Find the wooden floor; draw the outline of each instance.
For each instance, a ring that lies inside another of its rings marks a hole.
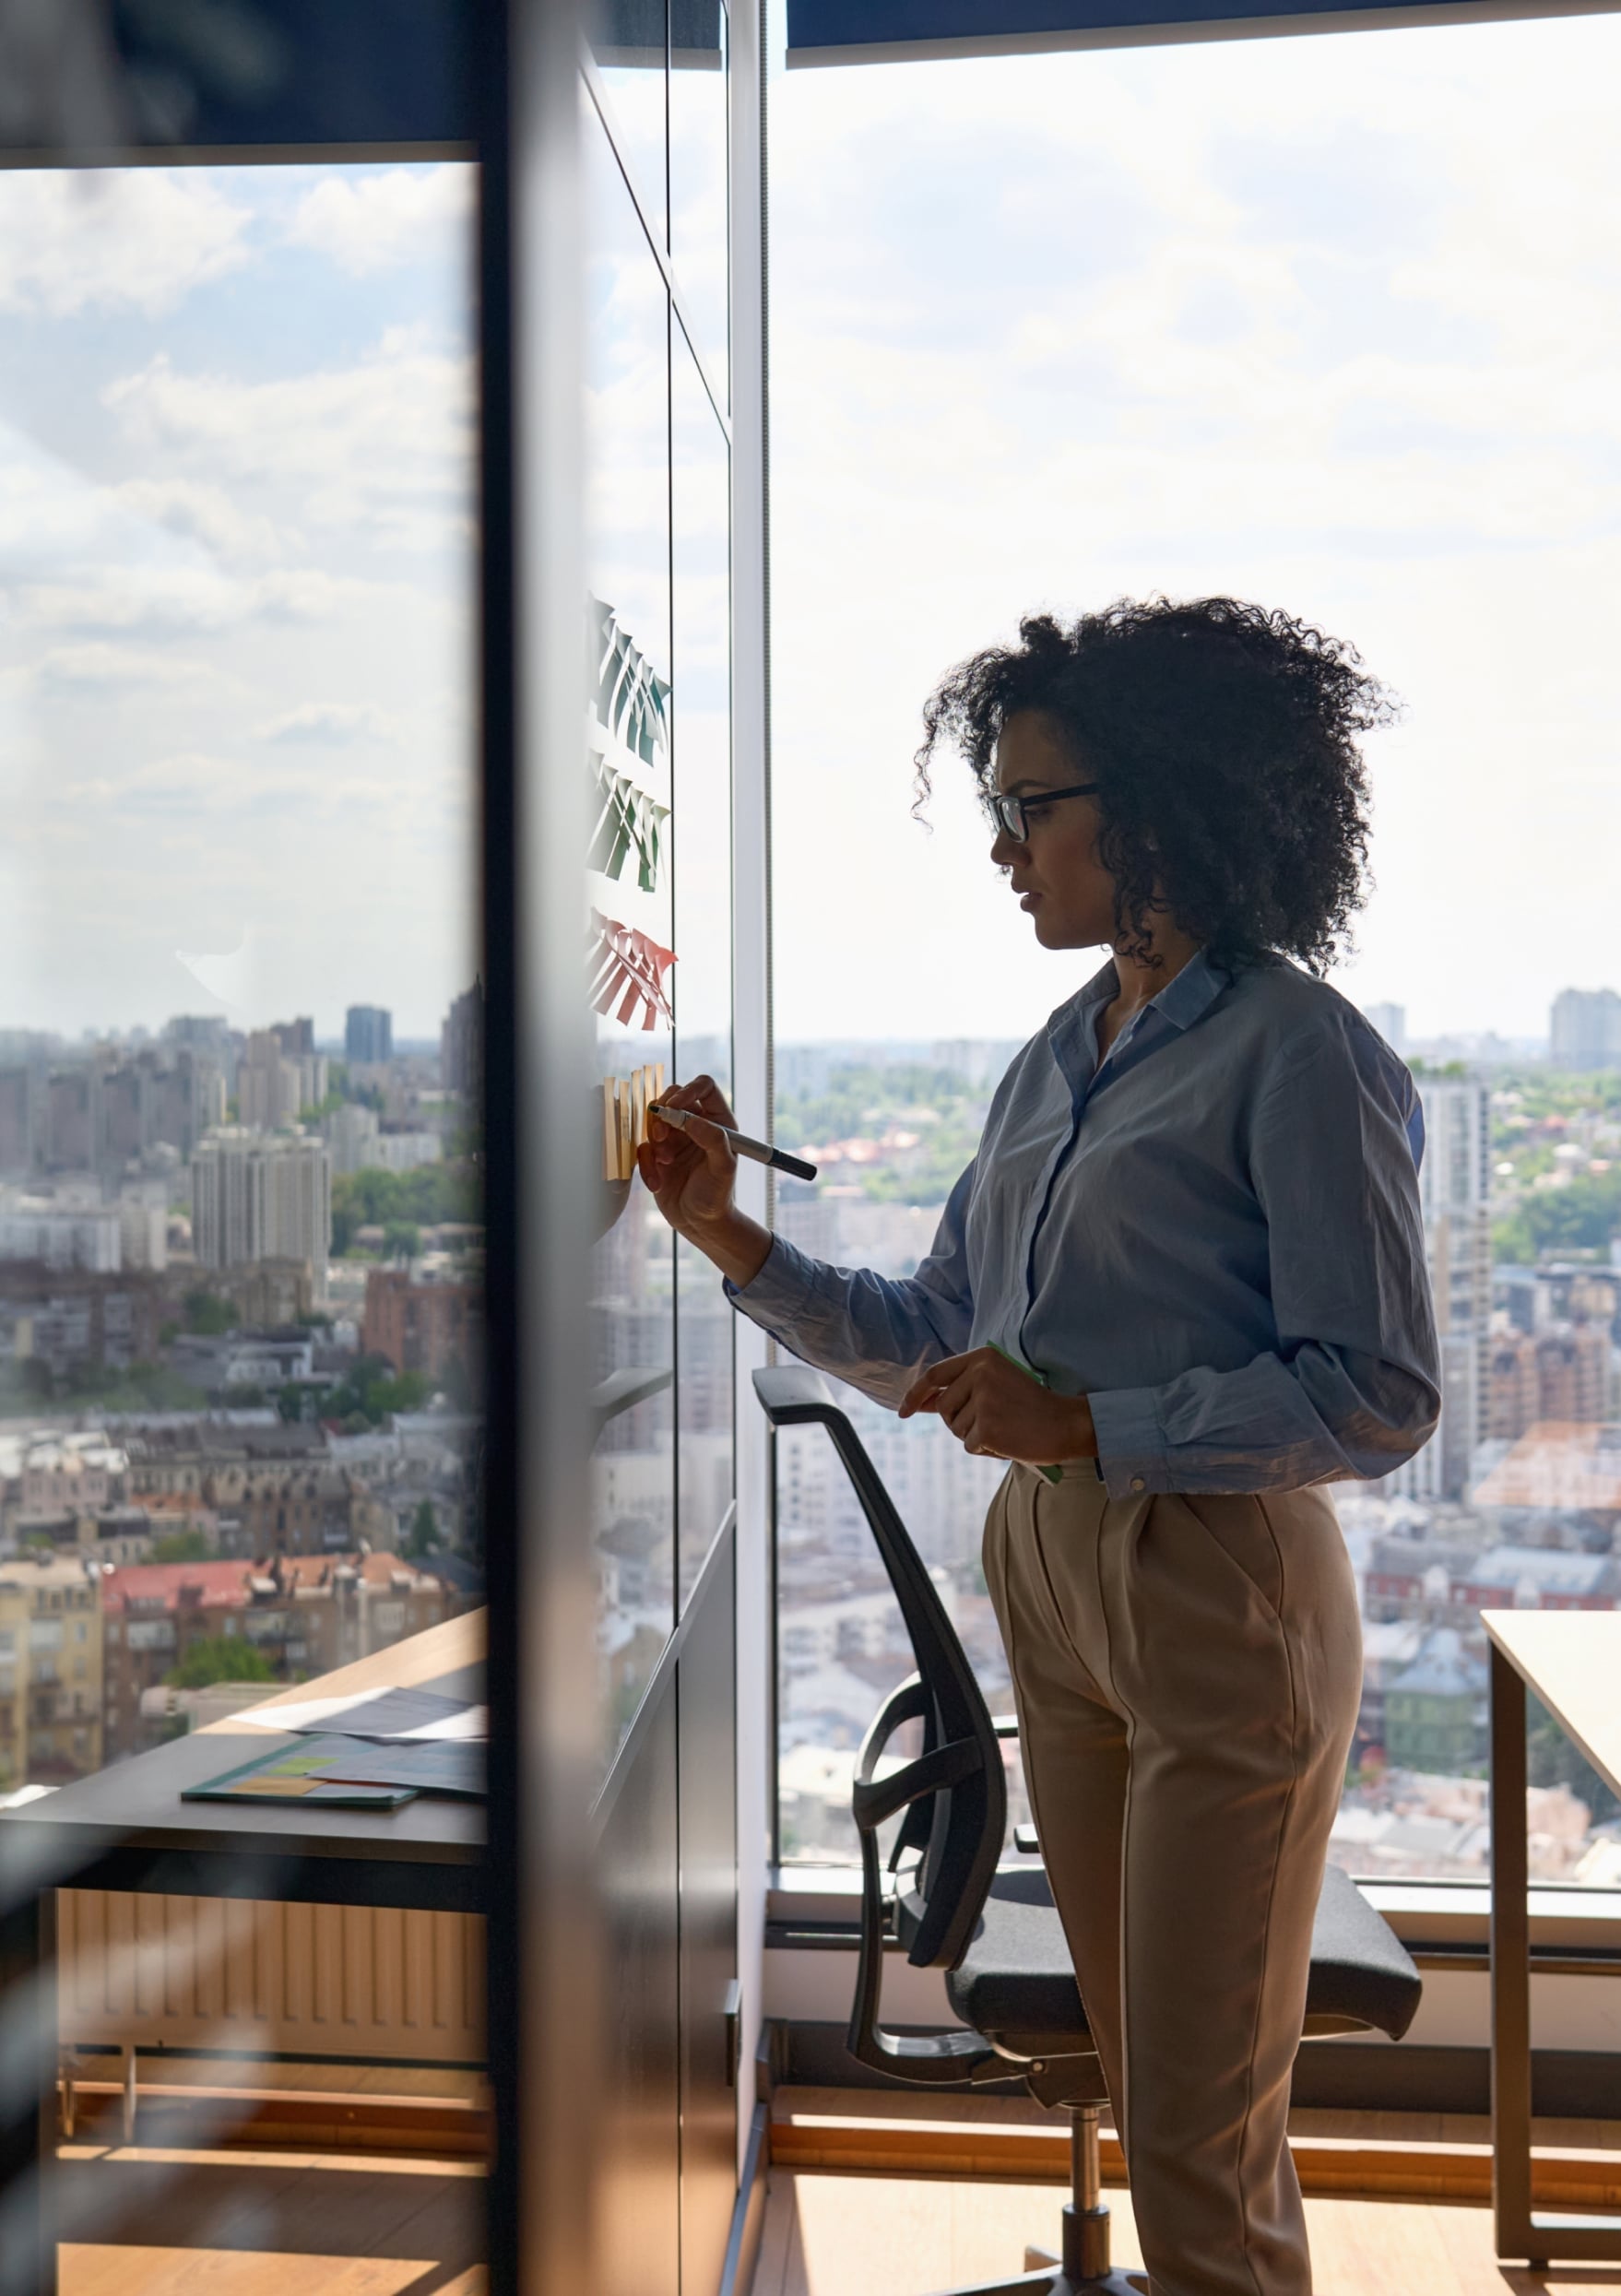
[[[70,2144],[58,2158],[60,2219],[76,2234],[62,2249],[61,2296],[484,2296],[481,2169],[472,2161],[337,2153],[197,2151]],[[1021,2269],[1026,2241],[1057,2243],[1061,2185],[794,2171],[774,2168],[754,2296],[926,2296]],[[1621,2266],[1558,2266],[1538,2275],[1495,2262],[1487,2209],[1430,2203],[1322,2198],[1307,2202],[1319,2296],[1621,2296]],[[1111,2188],[1115,2262],[1129,2268],[1141,2264],[1127,2193]]]
[[[59,2150],[56,2172],[59,2221],[77,2235],[60,2247],[60,2296],[484,2296],[482,2168],[476,2163],[370,2155],[175,2151],[153,2148],[68,2145]]]
[[[1052,2185],[773,2171],[754,2296],[929,2296],[1021,2270],[1027,2240],[1056,2246],[1062,2190]],[[1492,2253],[1491,2217],[1484,2207],[1319,2198],[1307,2201],[1316,2296],[1621,2296],[1621,2266],[1556,2266],[1543,2274],[1498,2265]],[[1114,2264],[1127,2269],[1142,2266],[1128,2195],[1110,2190]]]

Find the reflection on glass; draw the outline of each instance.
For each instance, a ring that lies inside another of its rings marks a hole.
[[[479,1600],[481,1000],[476,986],[467,637],[472,592],[468,168],[196,169],[0,176],[0,232],[20,256],[0,320],[0,487],[8,502],[8,603],[0,639],[0,1793],[71,1779],[434,1624]]]
[[[731,845],[729,678],[729,460],[727,443],[689,350],[677,331],[672,363],[672,538],[675,708],[676,945],[680,953],[676,1000],[678,1071],[683,1080],[706,1071],[729,1094],[731,1086]],[[679,1579],[685,1597],[732,1497],[733,1318],[711,1263],[678,1240]]]
[[[586,34],[609,117],[611,132],[648,224],[662,245],[668,246],[667,101],[669,21],[667,0],[587,0]]]
[[[728,210],[729,80],[727,13],[720,0],[674,0],[671,12],[671,71],[669,92],[670,246],[683,303],[697,337],[697,348],[725,406],[728,398]]]
[[[593,1465],[593,1526],[599,1580],[605,1757],[622,1738],[671,1629],[674,1601],[674,1317],[672,1238],[633,1165],[651,1071],[673,1079],[672,1012],[675,980],[670,821],[672,795],[668,294],[605,136],[588,112],[584,124],[586,204],[586,503],[588,697],[584,768],[590,775],[593,829],[586,877],[587,962],[603,1090],[589,1117],[602,1141],[603,1229],[595,1252],[589,1335],[601,1420]]]

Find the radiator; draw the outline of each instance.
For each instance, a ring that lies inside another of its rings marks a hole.
[[[476,1915],[116,1892],[63,1890],[58,1893],[59,2035],[64,2048],[189,2051],[465,2065],[483,2064],[485,2054],[484,1923]]]

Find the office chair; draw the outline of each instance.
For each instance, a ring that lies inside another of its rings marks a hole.
[[[753,1384],[772,1427],[820,1423],[827,1427],[873,1533],[905,1623],[917,1670],[884,1702],[859,1750],[852,1799],[863,1868],[860,1948],[847,2046],[859,2064],[911,2085],[969,2087],[1021,2075],[1032,2096],[1071,2115],[1071,2184],[1059,2256],[1028,2250],[1024,2273],[952,2296],[1136,2296],[1147,2279],[1110,2269],[1108,2212],[1099,2195],[1098,2123],[1106,2094],[1059,1919],[1043,1869],[1001,1869],[1008,1812],[1000,1739],[1017,1737],[1015,1722],[992,1718],[930,1578],[856,1431],[819,1372],[797,1365],[755,1370]],[[1345,1874],[1329,1868],[1316,1914],[1305,2034],[1377,2030],[1400,2040],[1417,2011],[1422,1982],[1405,1948]],[[914,1966],[941,1968],[959,2029],[920,2035],[889,2032],[880,2023],[883,1949],[893,1935]],[[921,1722],[923,1753],[881,1778],[878,1768],[897,1730]],[[885,1888],[878,1829],[898,1816],[902,1821],[888,1861],[895,1883]],[[1016,1847],[1035,1851],[1033,1829],[1018,1828]]]

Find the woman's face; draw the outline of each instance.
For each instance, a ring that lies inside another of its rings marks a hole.
[[[1009,717],[995,749],[995,789],[1024,800],[1027,818],[1027,841],[1017,843],[1000,826],[990,852],[993,862],[1010,871],[1012,889],[1033,919],[1035,935],[1042,946],[1056,950],[1113,944],[1117,932],[1113,881],[1097,858],[1096,844],[1102,818],[1095,798],[1073,796],[1046,807],[1039,804],[1041,791],[1064,789],[1089,780],[1088,773],[1061,741],[1053,721],[1038,711],[1025,710]]]

